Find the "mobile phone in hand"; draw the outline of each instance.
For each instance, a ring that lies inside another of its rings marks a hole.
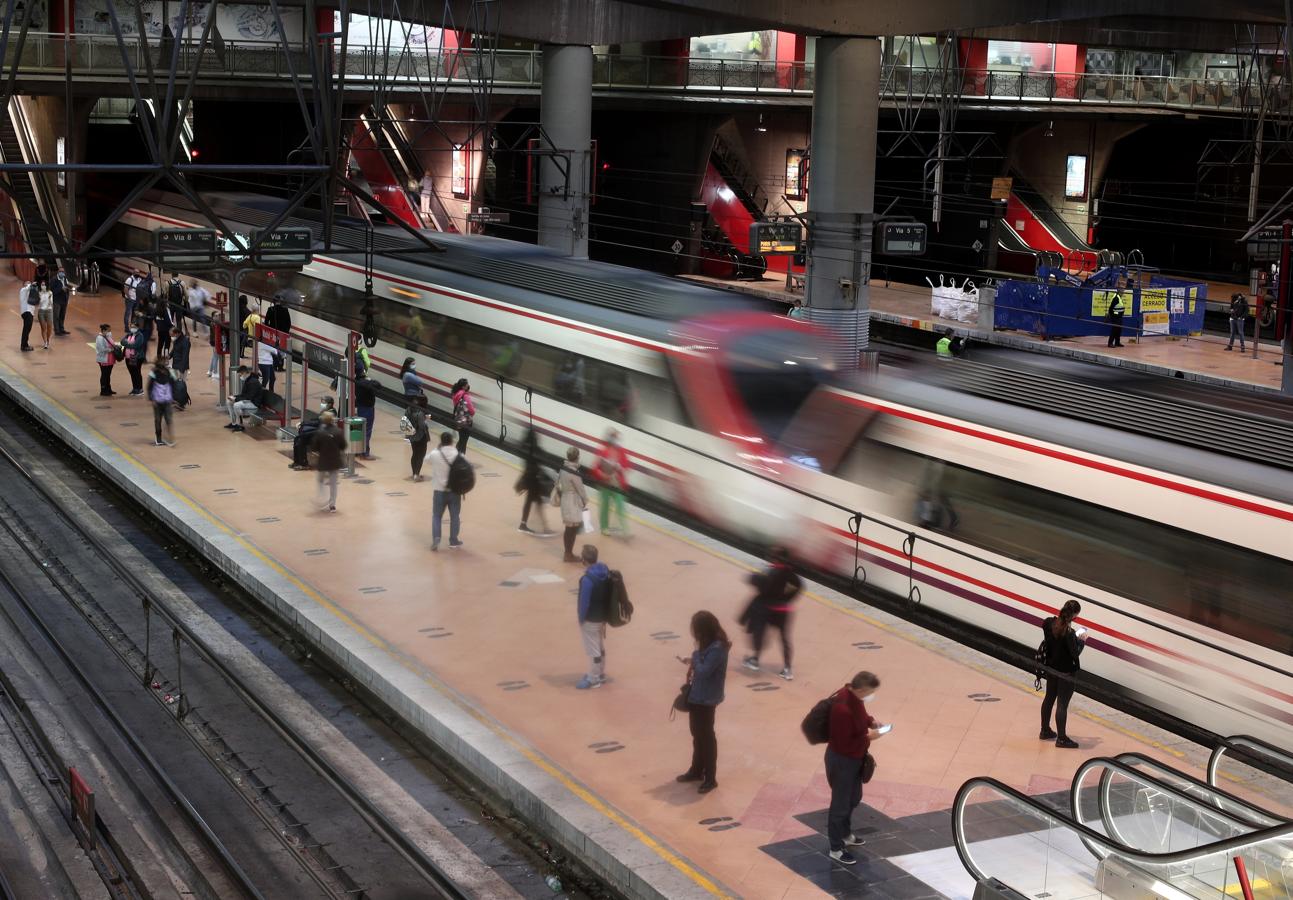
[[[1073,630],[1075,635],[1079,640],[1084,639],[1087,634],[1087,629],[1083,627],[1077,627]]]
[[[877,727],[877,733],[883,735],[888,733],[892,730],[893,726],[892,724],[884,724]]]

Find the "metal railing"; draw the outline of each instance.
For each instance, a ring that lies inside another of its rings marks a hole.
[[[898,103],[908,98],[955,92],[967,100],[1101,106],[1122,105],[1240,112],[1257,100],[1245,92],[1257,89],[1233,80],[1194,77],[1022,72],[988,68],[952,70],[886,65],[881,77],[881,99]],[[594,56],[593,81],[594,89],[727,94],[812,95],[815,67],[806,62],[621,55],[601,53]],[[492,83],[497,87],[537,89],[542,84],[542,51],[513,49],[480,56],[470,50],[387,49],[379,46],[349,45],[344,56],[346,79],[356,84],[436,81],[467,86],[478,82],[492,63]],[[62,75],[69,54],[73,73],[126,73],[115,37],[82,34],[65,43],[61,34],[29,34],[19,61],[20,72]],[[288,77],[294,65],[296,72],[309,72],[305,50],[298,44],[286,48],[278,42],[225,41],[220,51],[208,46],[198,64],[199,75],[241,80]],[[137,74],[144,69],[147,54],[162,71],[169,67],[169,53],[158,40],[124,39],[127,57]],[[1293,113],[1293,89],[1285,82],[1268,84],[1268,110]],[[182,41],[180,48],[180,72],[191,70],[198,42]],[[335,44],[333,71],[341,71],[342,54]]]

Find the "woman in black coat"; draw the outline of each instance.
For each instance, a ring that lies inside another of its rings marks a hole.
[[[1054,739],[1057,747],[1072,749],[1080,746],[1067,736],[1066,729],[1068,706],[1075,689],[1074,679],[1080,667],[1079,657],[1084,647],[1086,629],[1073,627],[1073,623],[1080,613],[1080,604],[1075,600],[1068,600],[1061,610],[1059,616],[1047,618],[1042,624],[1045,666],[1059,674],[1046,673],[1046,688],[1041,710],[1042,728],[1039,736],[1042,741]],[[1053,705],[1055,709],[1056,730],[1050,730],[1050,720]]]

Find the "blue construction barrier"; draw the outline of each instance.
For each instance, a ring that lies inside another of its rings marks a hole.
[[[996,293],[994,324],[995,328],[1017,330],[1049,338],[1108,334],[1107,306],[1115,290],[1103,286],[1052,284],[1007,280],[1000,283]],[[1208,285],[1155,274],[1151,277],[1142,277],[1136,285],[1120,291],[1125,312],[1122,324],[1127,335],[1191,335],[1202,331]]]

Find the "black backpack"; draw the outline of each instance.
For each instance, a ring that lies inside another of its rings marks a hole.
[[[619,570],[611,570],[608,579],[607,599],[605,612],[606,616],[606,622],[612,627],[622,627],[630,622],[633,614],[634,608],[628,597],[622,574]]]
[[[830,720],[831,711],[836,697],[833,695],[816,703],[805,717],[801,725],[802,730],[809,743],[815,745],[829,742]]]
[[[183,305],[184,301],[184,295],[182,283],[178,281],[171,281],[168,285],[168,301],[171,305],[179,307]]]
[[[1035,678],[1034,687],[1035,691],[1041,691],[1043,681],[1046,676],[1046,669],[1049,664],[1048,643],[1047,639],[1044,637],[1034,653],[1034,672]]]
[[[458,453],[449,466],[449,472],[447,482],[448,489],[452,492],[461,496],[467,494],[474,488],[476,477],[472,466],[462,453]],[[442,459],[445,454],[441,453]]]

